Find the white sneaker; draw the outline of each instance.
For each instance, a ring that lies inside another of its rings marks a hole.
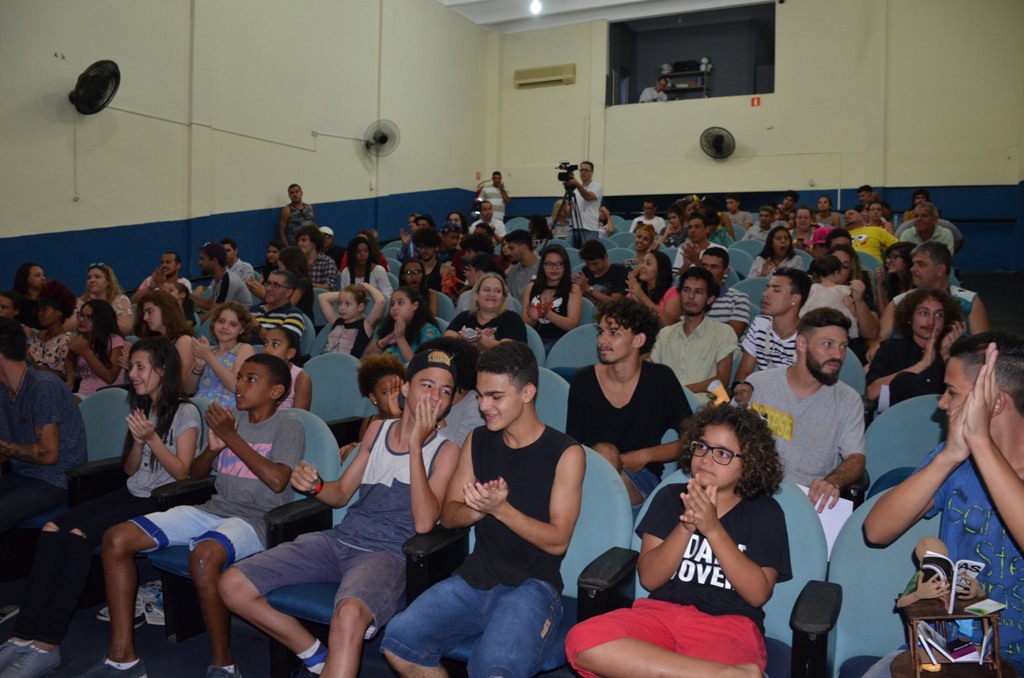
[[[141,599],[137,598],[135,604],[134,623],[135,629],[140,627],[147,622],[144,603]],[[110,622],[109,606],[105,606],[97,612],[96,618],[101,621]]]

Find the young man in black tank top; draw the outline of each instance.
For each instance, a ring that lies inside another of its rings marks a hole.
[[[480,355],[476,390],[485,426],[475,429],[465,441],[458,466],[448,488],[440,521],[447,527],[476,526],[476,549],[452,577],[429,589],[388,625],[381,649],[400,676],[447,676],[439,661],[446,652],[466,641],[475,642],[469,665],[470,676],[534,675],[554,638],[562,612],[560,566],[579,514],[585,465],[584,450],[572,439],[540,422],[535,410],[539,368],[531,351],[521,342],[504,342]]]

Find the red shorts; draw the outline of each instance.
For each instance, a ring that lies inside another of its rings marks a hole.
[[[757,665],[763,672],[767,663],[766,651],[763,635],[752,620],[738,615],[712,616],[699,611],[694,607],[643,598],[635,601],[632,608],[618,610],[592,618],[573,627],[566,640],[566,654],[575,669],[583,676],[589,678],[595,675],[579,669],[576,659],[581,652],[612,641],[625,638],[640,640],[682,655],[732,665],[749,663]]]

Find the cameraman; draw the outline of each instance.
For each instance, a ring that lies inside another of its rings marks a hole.
[[[583,160],[580,164],[580,180],[573,176],[565,182],[566,189],[573,188],[576,205],[579,211],[580,223],[573,223],[573,232],[574,244],[578,249],[587,240],[595,239],[599,237],[598,223],[600,206],[603,195],[603,187],[592,179],[594,168],[593,162]]]

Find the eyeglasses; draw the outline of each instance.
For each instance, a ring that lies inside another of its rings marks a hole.
[[[76,314],[80,320],[87,321],[91,321],[93,317],[93,313],[85,313],[80,311]]]
[[[108,265],[104,262],[92,262],[94,263],[90,263],[88,267],[89,269],[94,268],[102,268],[107,266]]]
[[[703,457],[710,451],[714,462],[724,466],[729,465],[734,457],[738,457],[742,458],[744,455],[732,451],[723,447],[716,447],[708,445],[702,441],[692,441],[689,448],[692,456],[699,457]]]
[[[403,276],[420,277],[424,275],[424,271],[417,269],[409,269],[402,273]]]
[[[565,268],[564,262],[558,261],[545,261],[542,265],[546,268],[557,269],[561,269]]]
[[[278,289],[285,289],[290,290],[295,288],[291,287],[272,281],[270,281],[265,284],[265,287],[269,288]]]

